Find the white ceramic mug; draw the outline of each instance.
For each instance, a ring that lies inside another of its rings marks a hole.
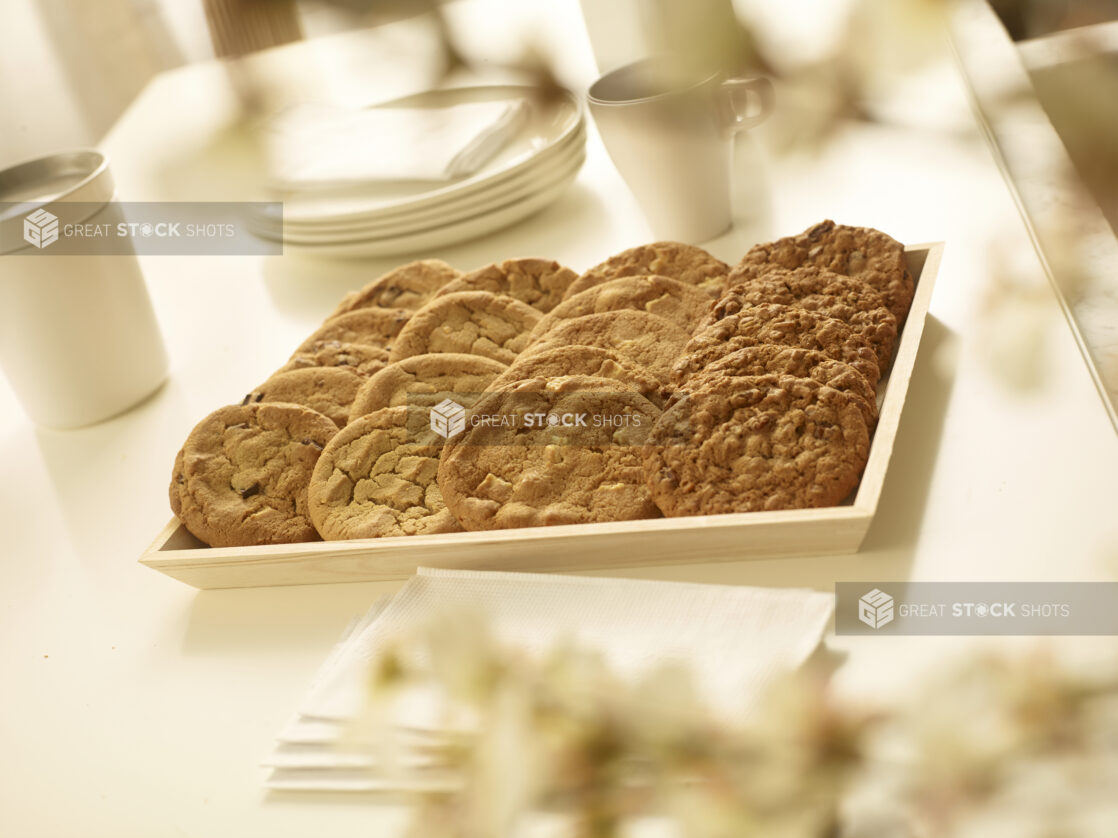
[[[38,248],[26,241],[25,218],[41,209],[67,223],[93,224],[116,223],[121,217],[113,201],[114,187],[106,159],[98,151],[76,151],[45,157],[0,171],[0,365],[28,415],[40,426],[71,429],[104,420],[138,403],[160,386],[167,376],[168,359],[136,255],[129,252],[104,255],[50,255],[49,245]]]
[[[732,136],[764,120],[772,108],[772,84],[765,78],[724,78],[721,73],[692,71],[675,59],[658,57],[635,62],[603,75],[589,88],[589,106],[611,159],[636,197],[657,238],[695,243],[710,240],[725,232],[732,224],[730,193]]]

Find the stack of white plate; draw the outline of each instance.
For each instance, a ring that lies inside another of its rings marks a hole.
[[[415,253],[484,235],[521,220],[557,199],[575,178],[584,161],[586,132],[582,112],[577,101],[569,92],[542,98],[537,88],[503,85],[433,90],[385,103],[376,107],[442,108],[466,102],[527,100],[529,114],[523,126],[495,156],[475,174],[450,183],[399,182],[355,185],[347,190],[289,193],[282,196],[282,213],[263,212],[252,219],[253,228],[260,236],[284,242],[285,251],[335,257],[360,256],[381,257]]]

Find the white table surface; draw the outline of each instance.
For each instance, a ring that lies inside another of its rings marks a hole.
[[[0,381],[0,509],[6,541],[0,560],[0,671],[5,685],[0,727],[0,835],[41,836],[392,836],[406,823],[407,810],[399,801],[263,793],[258,763],[348,618],[395,584],[361,584],[199,592],[137,564],[135,559],[168,519],[166,491],[173,455],[194,423],[217,405],[235,400],[273,370],[349,288],[391,267],[391,262],[317,263],[286,257],[155,257],[143,263],[174,365],[167,385],[145,404],[113,421],[75,432],[36,431]],[[830,589],[836,580],[1111,580],[1118,569],[1118,523],[1115,519],[1118,442],[990,155],[973,128],[952,136],[865,124],[852,128],[818,158],[776,159],[749,143],[739,151],[739,229],[710,248],[733,260],[755,239],[798,231],[823,217],[879,227],[905,242],[946,240],[947,248],[878,515],[858,555],[699,565],[689,563],[613,574],[645,578]],[[236,179],[184,173],[183,159],[218,173],[233,153],[215,134],[224,117],[220,69],[209,64],[177,71],[154,81],[104,140],[124,199],[214,197],[209,184]],[[579,269],[650,237],[635,205],[592,131],[587,164],[571,191],[542,214],[494,236],[428,254],[467,268],[512,255],[548,255]],[[1013,390],[988,360],[989,321],[982,304],[988,288],[990,240],[1014,257],[1015,277],[1034,292],[1041,380],[1032,391]],[[837,682],[854,695],[902,692],[915,673],[976,645],[970,638],[833,638],[850,656]],[[582,83],[594,73],[570,2],[555,3],[555,35],[583,45],[564,54],[569,77]],[[372,100],[416,82],[382,74],[373,88],[350,83]],[[945,101],[964,108],[961,82],[948,72],[938,92]],[[329,50],[317,54],[324,64],[341,60]]]

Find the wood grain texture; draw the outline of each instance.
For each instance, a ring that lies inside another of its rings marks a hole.
[[[939,243],[906,247],[909,268],[917,284],[908,319],[897,342],[891,371],[878,385],[880,416],[860,486],[846,504],[831,508],[748,513],[378,539],[215,549],[201,544],[173,518],[139,559],[141,563],[194,587],[206,589],[407,579],[419,566],[487,570],[557,572],[667,564],[852,553],[858,550],[876,511],[904,405],[944,245]]]

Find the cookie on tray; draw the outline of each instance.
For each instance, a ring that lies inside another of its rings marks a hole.
[[[881,293],[887,306],[896,318],[898,326],[903,325],[914,294],[914,281],[908,269],[903,245],[880,231],[870,228],[839,225],[830,220],[826,220],[797,235],[754,246],[742,259],[738,267],[772,265],[789,269],[807,266],[821,267],[836,273],[863,279]]]
[[[360,289],[347,294],[330,316],[334,317],[351,311],[372,307],[376,308],[416,310],[426,303],[440,288],[461,275],[459,271],[441,260],[420,260],[398,267],[379,277]]]
[[[745,347],[766,344],[797,347],[824,352],[828,357],[848,364],[864,376],[871,386],[875,388],[880,375],[876,354],[867,340],[841,321],[805,310],[778,304],[749,305],[737,313],[723,318],[695,334],[690,340],[672,371],[672,380],[681,381],[722,357]]]
[[[529,344],[529,334],[542,315],[535,309],[513,298],[482,291],[449,294],[435,298],[416,313],[398,335],[391,349],[390,358],[394,362],[416,355],[436,353],[458,353],[479,355],[508,364]]]
[[[667,241],[660,241],[626,250],[589,269],[571,284],[565,297],[569,298],[601,283],[624,277],[651,275],[666,276],[700,288],[713,297],[717,297],[725,287],[726,278],[731,267],[696,245]]]
[[[687,394],[664,411],[650,433],[644,453],[644,470],[651,495],[660,510],[668,517],[836,506],[857,486],[868,456],[869,438],[863,416],[852,396],[812,380],[783,377],[775,388],[768,376],[756,377],[726,377],[706,382],[703,388]]]
[[[563,298],[569,286],[578,276],[574,271],[555,261],[535,258],[518,258],[492,264],[468,273],[445,285],[436,296],[467,291],[482,291],[509,296],[531,306],[542,313],[550,312]]]
[[[309,347],[309,351],[296,354],[276,372],[285,372],[298,369],[322,367],[344,367],[352,369],[360,375],[368,377],[382,369],[388,364],[389,353],[385,348],[365,344],[345,343],[333,339],[319,342]]]
[[[414,355],[387,366],[363,384],[351,406],[349,418],[351,422],[360,417],[388,407],[408,406],[429,408],[450,397],[461,406],[468,407],[487,389],[492,381],[508,369],[506,365],[483,356],[454,353]]]
[[[190,433],[176,462],[172,480],[172,504],[179,519],[190,532],[208,545],[221,547],[304,542],[318,539],[307,509],[307,487],[314,467],[324,447],[338,431],[333,422],[315,411],[295,404],[251,404],[223,407],[202,420]]]
[[[733,377],[775,375],[811,379],[854,396],[870,431],[876,425],[877,415],[876,394],[864,376],[849,365],[831,358],[819,351],[769,344],[760,344],[739,349],[710,363],[700,371],[673,382],[683,391],[702,388],[704,381],[719,377]]]
[[[730,276],[731,287],[711,308],[707,318],[707,325],[750,304],[777,303],[804,309],[843,321],[867,340],[874,349],[881,371],[886,370],[890,364],[897,335],[897,319],[886,306],[884,298],[863,279],[835,274],[825,269],[811,266],[793,269],[745,265],[736,269]]]
[[[691,333],[704,318],[711,307],[711,297],[698,287],[663,276],[639,276],[616,279],[590,288],[563,301],[537,325],[534,334],[540,337],[561,321],[587,315],[627,309],[641,311],[663,317]]]
[[[346,425],[354,398],[366,379],[350,367],[315,367],[276,373],[245,397],[244,404],[281,402],[306,406],[327,417],[340,428]]]
[[[322,343],[334,341],[342,343],[360,344],[388,349],[413,313],[408,309],[367,307],[335,316],[326,321],[299,346],[293,356],[313,353]]]
[[[460,523],[469,531],[638,519],[658,515],[645,484],[642,469],[642,444],[660,411],[632,389],[617,381],[587,376],[568,376],[552,379],[529,379],[486,394],[470,411],[476,417],[510,417],[509,421],[470,422],[462,433],[448,441],[439,465],[439,481],[445,502]]]
[[[583,375],[609,379],[621,382],[633,388],[657,407],[662,407],[667,395],[663,382],[653,375],[609,349],[582,345],[571,345],[523,353],[490,384],[494,389],[519,381],[535,378],[555,378],[567,375]]]
[[[616,311],[582,316],[559,322],[547,333],[532,343],[528,351],[533,355],[565,346],[576,345],[590,346],[608,350],[665,382],[672,367],[680,356],[690,337],[689,333],[679,326],[657,315],[631,310]]]
[[[437,478],[443,439],[423,425],[417,430],[408,424],[409,406],[386,408],[356,419],[327,444],[313,471],[308,492],[310,516],[318,531],[325,540],[356,539],[455,532],[462,530],[443,502]]]

